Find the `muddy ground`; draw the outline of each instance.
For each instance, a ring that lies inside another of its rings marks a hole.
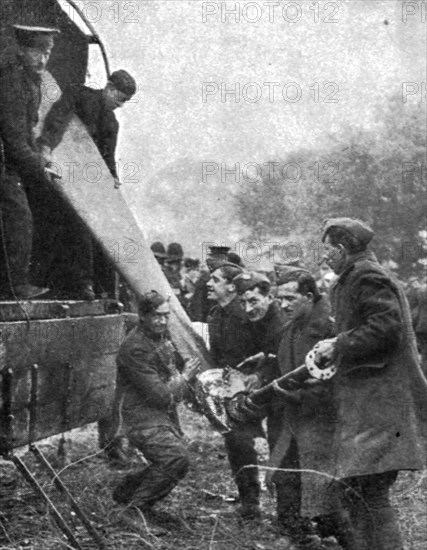
[[[65,456],[58,456],[58,437],[40,443],[40,448],[60,473],[61,478],[104,539],[108,550],[162,549],[169,550],[294,550],[289,540],[279,534],[274,524],[274,502],[267,489],[263,493],[263,517],[261,522],[242,523],[238,521],[233,497],[235,493],[221,436],[213,431],[204,418],[182,409],[182,417],[187,441],[192,457],[192,467],[187,477],[161,505],[161,509],[174,515],[161,526],[146,522],[143,516],[129,524],[121,506],[115,504],[111,497],[112,489],[125,471],[110,468],[97,448],[96,427],[92,425],[66,434]],[[0,466],[0,550],[57,550],[72,548],[57,527],[46,505],[16,473],[12,464],[3,462]],[[392,498],[399,507],[399,514],[406,550],[425,550],[427,542],[427,472],[415,473],[401,473]],[[43,472],[31,453],[21,451],[20,455],[35,474],[46,492],[70,524],[83,549],[97,549],[96,544],[90,539],[74,513],[64,503],[64,498],[53,488],[52,483]],[[260,454],[266,459],[265,443],[259,439]],[[140,457],[132,455],[133,461],[139,461]]]

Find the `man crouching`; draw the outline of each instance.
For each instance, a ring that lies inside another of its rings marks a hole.
[[[116,502],[133,506],[145,512],[149,512],[155,503],[169,494],[179,481],[185,477],[189,466],[189,457],[182,440],[176,408],[176,403],[180,401],[200,368],[199,359],[190,359],[184,364],[168,334],[168,322],[170,310],[168,301],[156,291],[152,291],[138,298],[140,324],[133,330],[122,344],[117,357],[118,372],[117,377],[116,402],[119,404],[123,429],[130,443],[142,452],[150,464],[129,473],[115,489],[113,497]]]

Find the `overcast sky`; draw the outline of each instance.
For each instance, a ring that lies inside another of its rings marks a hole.
[[[185,179],[202,182],[202,166],[204,162],[235,164],[259,163],[282,158],[285,153],[303,147],[326,148],[330,132],[338,135],[346,125],[374,129],[379,122],[376,112],[394,94],[401,94],[403,82],[425,83],[425,12],[421,13],[422,3],[385,1],[308,2],[205,2],[198,0],[142,0],[131,2],[89,1],[79,2],[103,39],[108,52],[112,70],[124,67],[136,77],[140,88],[135,102],[125,106],[120,114],[121,136],[118,157],[122,165],[131,161],[138,165],[137,183],[127,183],[124,193],[141,220],[149,237],[179,238],[186,244],[195,237],[192,231],[184,235],[178,219],[172,219],[169,208],[158,205],[159,194],[153,192],[153,185],[164,190],[164,199],[173,202],[186,187]],[[231,240],[239,236],[239,225],[233,222],[226,196],[217,198],[223,202]],[[91,80],[104,83],[99,56],[94,54],[90,66]],[[422,94],[413,94],[409,99],[420,102]],[[234,88],[238,94],[221,94]],[[129,165],[124,177],[130,179]],[[207,192],[208,201],[216,200]]]

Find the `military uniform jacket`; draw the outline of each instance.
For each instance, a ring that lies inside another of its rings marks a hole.
[[[18,58],[14,63],[10,63],[0,69],[0,136],[3,141],[6,165],[6,170],[8,174],[14,173],[18,177],[26,182],[43,177],[43,172],[46,162],[37,151],[33,135],[33,130],[38,121],[38,112],[41,101],[41,81],[40,77],[29,72],[21,63]]]
[[[119,128],[119,124],[113,111],[106,108],[102,90],[97,90],[81,85],[70,85],[64,92],[60,100],[53,106],[46,119],[42,137],[40,142],[54,149],[59,143],[74,112],[85,125],[90,134],[113,177],[117,177],[115,158],[115,153]]]
[[[256,353],[251,331],[250,326],[245,313],[239,303],[237,295],[231,302],[224,307],[217,305],[211,309],[208,320],[209,326],[210,352],[215,364],[218,368],[231,367],[235,367],[246,358]]]
[[[262,351],[267,356],[270,354],[276,356],[278,352],[279,345],[282,337],[284,326],[286,321],[284,313],[277,302],[273,301],[270,305],[268,310],[264,318],[258,321],[249,323],[252,338],[255,349],[255,353]],[[267,359],[264,364],[260,380],[263,385],[267,384],[280,376],[277,359]]]
[[[394,470],[422,468],[425,464],[426,446],[425,432],[426,418],[427,382],[421,371],[416,352],[415,340],[406,297],[398,284],[378,263],[373,254],[365,252],[355,256],[337,280],[331,291],[331,299],[336,323],[337,339],[337,374],[333,379],[334,399],[337,410],[337,421],[332,452],[336,467],[336,477],[343,477],[374,474]]]
[[[132,330],[121,346],[117,358],[118,370],[117,374],[116,403],[120,409],[122,421],[127,428],[137,428],[141,429],[159,426],[167,426],[171,423],[178,425],[175,402],[180,399],[181,388],[176,382],[176,375],[182,370],[183,362],[170,339],[166,337],[153,339],[146,335],[140,326]]]

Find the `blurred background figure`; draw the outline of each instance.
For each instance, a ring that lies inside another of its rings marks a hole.
[[[185,300],[187,305],[189,304],[194,294],[197,282],[200,276],[200,260],[191,258],[185,258],[184,262],[182,278],[182,283]]]
[[[165,247],[163,243],[159,241],[156,241],[152,243],[150,247],[157,261],[163,270],[164,270],[166,263],[167,256]]]
[[[186,304],[181,276],[181,272],[184,255],[183,249],[180,243],[174,243],[176,242],[168,244],[167,252],[166,265],[164,271],[166,277],[174,293],[184,308],[185,308]]]

